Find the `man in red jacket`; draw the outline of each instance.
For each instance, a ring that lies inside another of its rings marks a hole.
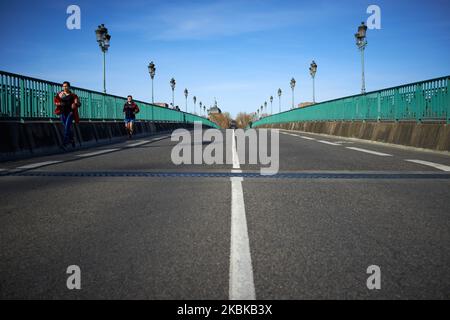
[[[75,147],[75,143],[73,133],[71,129],[72,125],[72,121],[75,120],[75,123],[79,123],[79,118],[78,109],[81,104],[77,95],[71,92],[70,87],[70,82],[65,81],[62,86],[63,90],[56,95],[54,101],[55,106],[56,104],[55,114],[60,115],[60,117],[64,127],[64,135],[62,148],[64,149],[68,143],[72,143],[72,147]]]

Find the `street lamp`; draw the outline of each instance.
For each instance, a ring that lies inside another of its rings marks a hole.
[[[176,82],[174,78],[173,77],[170,81],[170,85],[172,90],[172,107],[175,108],[174,101],[174,91],[176,84]]]
[[[367,26],[366,26],[363,21],[359,27],[358,26],[358,31],[355,35],[356,40],[356,44],[358,48],[361,52],[362,73],[362,84],[361,93],[364,94],[366,90],[365,89],[365,85],[364,64],[364,52],[365,48],[367,45],[366,36]]]
[[[264,103],[264,107],[267,115],[267,101],[265,101]]]
[[[271,114],[273,114],[273,96],[270,96],[269,101],[270,99],[271,107]]]
[[[196,100],[197,100],[196,96],[193,97],[194,107],[194,115],[196,111]]]
[[[186,113],[187,111],[187,104],[188,90],[189,89],[185,88],[184,93],[186,101]]]
[[[281,99],[282,91],[280,87],[278,90],[279,104],[279,111],[281,114]]]
[[[106,95],[106,53],[108,50],[110,46],[110,41],[111,37],[108,33],[108,29],[103,25],[105,24],[102,24],[98,26],[98,27],[95,31],[96,35],[96,39],[102,52],[103,52],[103,90]]]
[[[313,60],[310,66],[309,71],[310,69],[310,74],[312,78],[313,82],[313,103],[315,103],[315,76],[317,69],[317,65],[314,60]]]
[[[200,115],[202,115],[202,103],[200,100],[199,105],[200,111]]]
[[[148,70],[152,81],[152,103],[154,103],[154,91],[153,82],[155,74],[156,68],[155,69],[155,64],[151,61],[148,66]]]
[[[294,90],[296,83],[296,81],[293,77],[290,82],[290,86],[292,90],[292,109],[294,109]]]

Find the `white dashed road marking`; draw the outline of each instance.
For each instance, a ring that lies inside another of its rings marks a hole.
[[[79,157],[87,157],[91,156],[98,155],[111,152],[118,150],[120,149],[118,148],[114,148],[112,149],[106,149],[94,152],[82,154],[76,155]]]
[[[381,153],[382,152],[377,152],[370,150],[354,147],[347,147],[345,148],[349,149],[362,152],[371,154],[381,156],[392,156],[391,154]]]
[[[300,138],[308,140],[314,140],[316,139],[306,136],[299,136]]]
[[[329,141],[321,140],[317,140],[317,142],[323,143],[325,144],[337,146],[341,146],[341,144],[335,143]]]
[[[61,161],[46,161],[44,162],[36,163],[22,166],[17,168],[18,169],[32,169],[48,165],[59,163],[63,162]]]
[[[144,140],[146,141],[142,141],[127,145],[129,147],[135,147],[140,145],[145,144],[150,142],[150,140]]]
[[[409,159],[405,161],[416,163],[424,165],[433,167],[443,171],[450,172],[450,166],[439,164],[431,162],[419,160]]]

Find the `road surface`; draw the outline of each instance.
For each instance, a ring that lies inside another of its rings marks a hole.
[[[96,148],[0,164],[0,298],[75,299],[401,299],[450,299],[450,156],[300,132],[280,131],[279,175],[273,176],[258,176],[260,165],[234,163],[218,165],[174,165],[171,160],[171,150],[177,144],[166,135],[138,139]],[[81,273],[81,290],[69,290],[66,285],[69,265],[79,266]],[[369,290],[366,283],[369,276],[366,269],[372,265],[380,266],[382,288]]]

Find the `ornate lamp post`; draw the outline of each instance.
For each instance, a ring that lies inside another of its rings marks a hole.
[[[273,114],[273,96],[270,96],[269,101],[270,99],[271,109],[271,114]]]
[[[173,77],[170,81],[170,85],[172,90],[172,107],[175,108],[174,101],[174,92],[176,84],[176,81]]]
[[[293,77],[290,82],[290,86],[292,90],[292,109],[294,109],[294,90],[296,83],[296,81]]]
[[[281,98],[282,92],[281,88],[279,88],[277,93],[279,98],[279,111],[281,114]]]
[[[197,100],[196,96],[193,97],[194,107],[194,115],[196,111],[196,100]]]
[[[155,69],[155,65],[152,60],[148,65],[148,69],[152,82],[152,103],[154,103],[154,89],[153,82],[155,74],[156,68]]]
[[[356,44],[361,53],[362,73],[362,84],[361,93],[364,94],[366,90],[365,88],[365,84],[364,63],[364,51],[367,44],[366,36],[367,26],[366,26],[363,21],[360,26],[358,28],[358,32],[355,34]]]
[[[264,108],[267,114],[267,101],[265,101],[264,104]]]
[[[202,114],[202,103],[200,100],[199,104],[200,114]]]
[[[106,95],[106,53],[108,50],[110,46],[110,41],[111,37],[108,32],[108,29],[103,25],[105,24],[102,24],[98,26],[98,27],[95,31],[96,35],[96,39],[102,52],[103,52],[103,91]]]
[[[188,90],[189,89],[185,88],[184,92],[186,103],[185,110],[187,113],[187,102],[188,94]]]
[[[317,65],[314,60],[313,60],[310,66],[309,71],[310,69],[310,74],[312,78],[313,82],[313,103],[315,103],[315,76],[317,69]]]

